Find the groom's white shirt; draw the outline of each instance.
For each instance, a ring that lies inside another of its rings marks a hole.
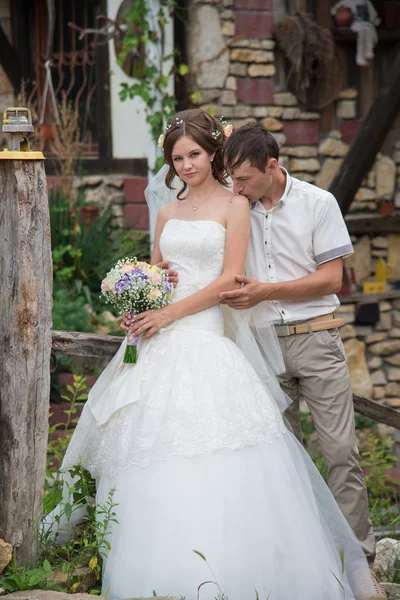
[[[319,264],[341,257],[350,256],[353,252],[352,243],[335,197],[330,193],[308,183],[292,177],[282,168],[286,176],[286,186],[283,196],[273,208],[267,211],[259,201],[251,204],[251,235],[246,269],[249,275],[261,281],[274,283],[297,279],[315,272]],[[307,320],[333,312],[340,304],[336,295],[332,294],[307,301],[277,301],[273,302],[282,323],[289,323]]]

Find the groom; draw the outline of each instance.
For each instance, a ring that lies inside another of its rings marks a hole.
[[[252,123],[239,128],[230,136],[225,148],[226,168],[232,179],[234,192],[246,196],[251,204],[251,237],[248,260],[250,269],[256,278],[237,276],[242,288],[221,294],[221,302],[235,309],[247,309],[267,300],[275,306],[279,324],[276,328],[285,363],[286,371],[280,378],[281,387],[293,402],[286,415],[297,437],[301,440],[299,405],[301,399],[305,400],[312,415],[328,470],[328,484],[338,504],[361,544],[371,565],[375,556],[375,539],[369,516],[367,492],[356,445],[352,393],[349,372],[338,328],[345,322],[335,319],[334,311],[340,305],[336,295],[342,284],[343,258],[353,253],[351,241],[335,198],[328,192],[290,176],[287,171],[278,165],[279,149],[275,138],[258,124]],[[375,598],[386,598],[383,592]]]

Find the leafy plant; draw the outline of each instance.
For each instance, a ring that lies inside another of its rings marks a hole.
[[[136,0],[125,16],[128,27],[122,40],[122,47],[117,60],[121,66],[130,54],[143,57],[135,62],[135,84],[121,83],[120,98],[123,101],[137,97],[142,99],[146,108],[146,120],[149,126],[154,143],[160,134],[166,121],[174,114],[176,107],[176,97],[169,92],[169,78],[175,74],[183,78],[190,72],[187,64],[175,64],[177,56],[175,51],[171,54],[166,54],[165,43],[165,27],[176,5],[175,0],[162,0],[157,14],[152,14],[148,4],[147,0]],[[156,165],[152,165],[157,171],[164,160],[160,156]]]
[[[53,575],[53,570],[49,561],[44,559],[36,568],[28,569],[25,567],[18,567],[16,561],[14,552],[13,561],[3,576],[0,576],[0,587],[9,593],[26,590],[38,589],[63,591],[61,587],[53,582],[51,578]]]
[[[395,494],[395,486],[400,486],[400,480],[396,477],[391,476],[387,471],[394,467],[397,462],[397,457],[389,453],[394,442],[380,438],[372,434],[369,436],[370,442],[370,450],[361,454],[361,465],[365,470],[365,479],[371,502],[379,499],[389,507]]]
[[[53,309],[52,318],[54,330],[77,331],[83,331],[87,332],[94,331],[94,327],[91,321],[90,315],[86,307],[86,299],[82,296],[77,296],[75,292],[67,287],[57,287],[53,293]]]
[[[311,417],[310,413],[301,411],[299,413],[299,417],[301,428],[303,435],[304,441],[307,442],[311,434],[316,431],[315,426],[311,418]]]
[[[137,253],[137,244],[132,240],[128,231],[117,231],[112,227],[113,219],[112,210],[110,206],[90,223],[83,219],[84,198],[82,193],[77,199],[75,207],[76,215],[72,214],[69,205],[69,199],[58,189],[50,192],[50,214],[52,245],[54,280],[55,288],[67,287],[77,295],[81,296],[91,305],[98,300],[100,284],[106,273],[117,260],[125,255]]]
[[[105,503],[96,505],[94,501],[95,491],[95,482],[84,468],[78,465],[68,472],[75,483],[66,485],[68,489],[68,496],[72,501],[60,503],[61,511],[56,515],[50,529],[41,528],[39,543],[41,555],[52,564],[59,567],[66,576],[65,589],[70,592],[77,592],[80,588],[81,582],[80,573],[85,566],[94,577],[94,582],[100,582],[102,558],[106,556],[111,548],[108,538],[111,523],[118,523],[114,509],[117,505],[113,500],[115,489],[110,489]],[[82,523],[73,530],[71,524],[71,518],[74,512],[83,508],[86,513]],[[67,538],[62,545],[59,541],[60,536],[66,534]],[[101,593],[95,586],[89,586],[94,588],[90,593]]]
[[[61,396],[62,400],[69,403],[69,408],[64,409],[64,413],[67,417],[65,422],[52,425],[49,429],[49,438],[47,454],[47,463],[43,509],[45,516],[52,511],[62,500],[62,492],[63,482],[58,469],[61,465],[71,437],[70,427],[77,422],[78,403],[86,401],[88,394],[88,388],[86,378],[81,375],[74,375],[73,385],[68,385],[67,390],[70,394]],[[63,433],[59,437],[51,438],[55,431]]]
[[[377,423],[375,420],[363,415],[356,413],[355,414],[355,428],[358,429],[363,429],[367,428],[371,429],[375,431],[377,430]]]
[[[398,537],[398,530],[400,526],[400,506],[395,502],[388,502],[386,497],[380,498],[370,501],[370,513],[371,521],[376,533],[380,535],[380,537],[389,537],[394,538]]]

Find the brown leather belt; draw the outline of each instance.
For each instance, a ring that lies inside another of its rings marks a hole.
[[[296,324],[278,325],[275,326],[276,332],[278,337],[283,337],[292,335],[309,333],[310,334],[314,332],[336,328],[342,327],[346,322],[342,319],[336,319],[333,313],[321,316],[311,320],[302,322]]]

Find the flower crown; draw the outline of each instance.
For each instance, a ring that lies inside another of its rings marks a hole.
[[[223,129],[223,134],[225,139],[229,139],[233,131],[233,125],[226,122],[222,116],[220,119]],[[174,126],[170,123],[168,123],[165,129],[166,133],[161,134],[158,139],[158,147],[163,148],[164,146],[165,136],[168,131]],[[215,141],[221,134],[220,130],[214,129],[211,134]],[[176,117],[176,126],[183,124],[183,120]]]

